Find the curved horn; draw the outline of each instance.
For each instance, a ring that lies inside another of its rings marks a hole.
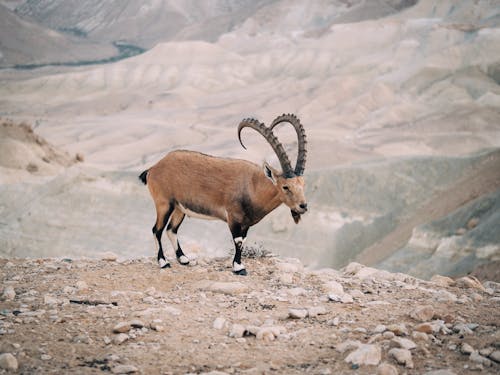
[[[244,127],[249,127],[255,130],[259,133],[266,139],[273,149],[277,156],[282,168],[283,174],[286,177],[292,177],[294,174],[291,164],[285,151],[282,145],[274,135],[271,130],[264,125],[264,123],[260,123],[255,119],[249,118],[241,121],[238,127],[238,138],[242,147],[246,149],[242,142],[241,137],[241,132]]]
[[[300,121],[295,115],[291,114],[284,114],[277,117],[271,124],[269,128],[272,131],[274,127],[283,122],[287,122],[291,124],[295,129],[297,134],[298,140],[298,149],[297,160],[294,173],[298,176],[302,175],[304,172],[307,152],[306,148],[307,142],[306,138],[305,131]]]

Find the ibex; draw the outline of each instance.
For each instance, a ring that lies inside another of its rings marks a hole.
[[[156,164],[138,176],[148,187],[156,208],[156,221],[152,230],[158,246],[157,260],[161,268],[171,267],[165,257],[161,242],[162,232],[167,226],[167,234],[175,251],[178,262],[183,265],[189,264],[189,260],[185,255],[178,242],[177,232],[186,215],[206,219],[220,219],[228,224],[235,246],[235,253],[233,261],[233,272],[238,275],[247,275],[246,270],[241,260],[242,249],[250,227],[257,223],[269,213],[283,203],[289,207],[295,223],[299,222],[301,215],[307,211],[307,205],[304,194],[304,173],[306,158],[306,138],[304,129],[297,117],[291,114],[283,114],[275,119],[268,128],[254,119],[245,119],[238,125],[238,138],[242,147],[246,149],[241,139],[241,130],[247,127],[255,130],[264,137],[276,153],[282,169],[281,173],[265,162],[262,167],[245,160],[215,157],[196,152],[182,150],[170,152]],[[288,122],[294,127],[298,137],[298,155],[294,170],[284,149],[272,131],[279,123]]]

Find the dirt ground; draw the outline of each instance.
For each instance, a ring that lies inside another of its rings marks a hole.
[[[480,365],[461,352],[464,341],[485,355],[500,348],[499,289],[446,287],[400,275],[382,272],[368,278],[332,270],[308,272],[296,261],[286,261],[273,257],[247,258],[248,277],[236,276],[231,273],[229,259],[202,261],[187,268],[174,263],[171,269],[159,270],[151,258],[121,262],[100,260],[0,260],[0,273],[3,289],[3,300],[0,304],[0,353],[12,353],[18,361],[18,373],[27,374],[63,373],[68,374],[112,373],[173,374],[218,372],[232,374],[341,374],[346,373],[367,374],[376,373],[377,366],[344,362],[352,348],[349,340],[376,344],[382,354],[377,363],[389,363],[402,374],[419,374],[438,369],[448,369],[458,374],[480,370],[485,374],[496,374],[500,368],[492,359]],[[420,305],[431,305],[433,322],[439,322],[449,328],[416,337],[412,332],[420,322],[410,317],[410,312]],[[399,365],[388,353],[400,334],[417,343],[412,352],[413,367]],[[335,302],[330,290],[332,282],[355,298],[344,302]],[[309,311],[309,316],[295,319],[290,316],[292,308]],[[472,329],[467,333],[454,331],[458,323],[469,324]],[[276,334],[259,334],[257,330],[272,326]],[[119,322],[125,327],[122,334],[112,332]],[[16,294],[8,296],[9,285]],[[349,349],[340,349],[343,342]]]

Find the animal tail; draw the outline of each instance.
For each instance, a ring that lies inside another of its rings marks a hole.
[[[147,183],[147,175],[149,171],[150,170],[146,170],[142,172],[139,176],[139,178],[143,183],[145,186]]]

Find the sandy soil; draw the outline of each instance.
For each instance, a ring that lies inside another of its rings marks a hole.
[[[331,269],[309,272],[296,260],[267,257],[247,258],[248,277],[232,276],[229,259],[209,260],[187,267],[174,264],[172,269],[160,271],[150,258],[124,262],[79,260],[0,260],[0,276],[4,291],[0,319],[0,352],[10,352],[17,358],[20,374],[58,373],[77,374],[135,372],[145,374],[225,373],[230,374],[337,374],[348,373],[371,374],[376,372],[378,363],[390,364],[397,373],[421,374],[438,369],[449,369],[448,373],[465,374],[481,369],[483,374],[499,373],[499,364],[485,357],[500,348],[499,311],[498,306],[500,294],[497,284],[478,284],[447,287],[400,274],[393,274],[351,264],[343,273]],[[357,345],[356,340],[363,344],[372,343],[380,352],[374,366],[344,361]],[[411,350],[412,364],[399,365],[388,351],[402,345],[397,342],[404,336],[415,345]],[[112,331],[118,323],[131,323],[137,328],[124,328],[124,343],[117,344],[119,335]],[[419,321],[409,316],[422,306],[430,306],[431,313]],[[421,321],[430,321],[428,326],[441,327],[429,334],[415,333]],[[299,319],[291,319],[290,308],[308,309],[309,316]],[[462,353],[464,342],[480,353],[481,364],[471,355]],[[354,300],[334,303],[332,291],[344,297],[347,292]],[[234,324],[241,324],[245,330],[233,337],[227,334],[238,329]],[[16,294],[7,298],[5,289],[12,286]],[[265,334],[267,327],[272,327],[276,334]]]

